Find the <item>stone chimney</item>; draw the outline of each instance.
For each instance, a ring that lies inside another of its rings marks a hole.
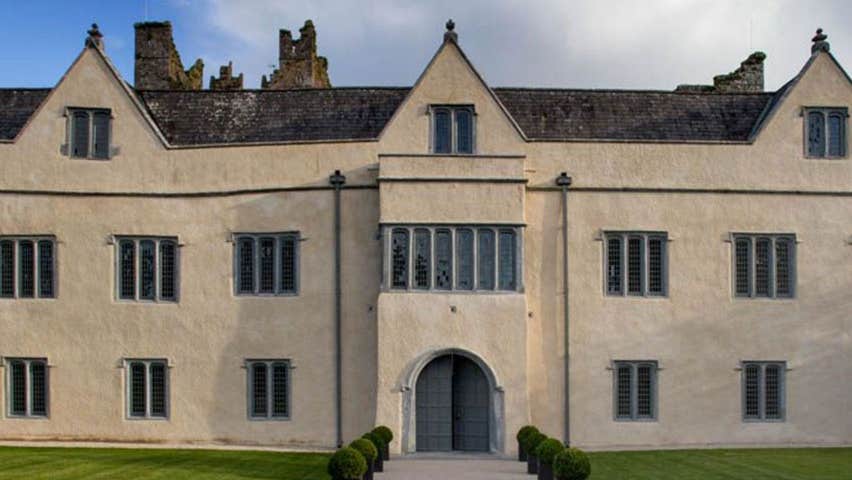
[[[144,22],[135,24],[135,88],[141,90],[201,90],[203,81],[203,62],[199,58],[189,70],[185,70],[173,40],[172,29],[170,22],[164,22]]]
[[[767,55],[762,52],[753,52],[746,60],[742,62],[739,68],[733,72],[723,75],[718,75],[714,77],[714,86],[717,91],[721,93],[756,93],[763,92],[764,88],[764,67],[763,63]]]
[[[279,31],[279,68],[274,71],[268,80],[264,74],[261,84],[262,89],[328,88],[331,86],[328,76],[328,63],[326,58],[317,55],[316,31],[311,20],[307,20],[300,30],[300,36],[299,40],[293,40],[291,32],[283,29]]]
[[[241,73],[236,77],[232,76],[233,69],[232,68],[232,61],[227,64],[220,67],[219,79],[213,76],[210,77],[210,90],[243,90],[243,74]]]

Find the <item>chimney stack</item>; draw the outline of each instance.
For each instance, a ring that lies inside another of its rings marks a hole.
[[[141,90],[201,90],[203,80],[203,62],[199,58],[189,70],[185,70],[173,40],[171,22],[163,22],[144,22],[135,24],[135,88]]]

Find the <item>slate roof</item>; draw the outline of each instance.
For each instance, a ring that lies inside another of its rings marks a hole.
[[[376,138],[407,94],[409,88],[334,88],[328,89],[288,90],[198,91],[143,91],[137,92],[154,120],[170,143],[179,145],[330,140],[364,140]]]
[[[774,93],[732,94],[652,91],[497,88],[494,92],[529,140],[545,141],[577,141],[588,140],[697,142],[748,141],[770,108],[777,103],[786,88]],[[345,87],[333,89],[212,91],[139,91],[135,92],[166,139],[174,146],[193,146],[209,144],[272,143],[283,142],[351,140],[368,140],[377,138],[411,88],[365,88]],[[0,89],[0,140],[12,140],[49,93],[50,89]]]
[[[0,89],[0,140],[13,140],[26,123],[30,117],[39,106],[49,93],[51,89]]]
[[[688,93],[653,91],[496,88],[495,93],[530,140],[540,140],[703,141],[746,141],[774,97],[773,93],[742,94]]]

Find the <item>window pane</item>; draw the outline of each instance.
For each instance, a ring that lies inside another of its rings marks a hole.
[[[495,260],[495,240],[493,231],[488,229],[479,229],[478,234],[478,288],[485,290],[494,290]]]
[[[622,294],[622,240],[618,237],[612,237],[607,240],[607,265],[606,269],[607,279],[607,292],[610,294]]]
[[[19,253],[18,265],[20,276],[19,297],[30,298],[34,297],[35,289],[35,278],[34,274],[35,270],[34,261],[34,245],[32,241],[28,240],[21,240],[18,245]]]
[[[391,283],[391,288],[407,288],[408,284],[408,234],[407,230],[397,229],[392,232],[391,245],[392,262]]]
[[[38,242],[39,272],[39,297],[49,298],[54,296],[54,272],[53,249],[53,242],[49,240],[42,240]]]
[[[434,153],[450,153],[452,148],[451,113],[447,110],[437,110],[434,114]]]
[[[808,115],[808,123],[807,134],[808,132],[807,147],[809,156],[821,157],[825,155],[825,138],[824,131],[825,127],[823,114],[820,112],[810,112]]]
[[[163,417],[167,416],[167,390],[166,367],[164,363],[153,363],[150,365],[151,387],[151,416],[158,417]]]
[[[457,245],[457,266],[458,270],[457,275],[457,283],[456,288],[462,290],[472,290],[474,285],[474,269],[473,250],[474,240],[473,231],[469,229],[459,229],[456,231]]]
[[[130,367],[130,415],[134,417],[142,417],[146,416],[146,369],[144,364],[139,362],[133,362]]]
[[[635,294],[642,294],[642,238],[636,237],[630,237],[628,241],[628,293]]]
[[[0,297],[9,298],[14,297],[14,284],[15,280],[14,267],[14,243],[9,240],[4,240],[0,242]]]
[[[30,364],[31,374],[31,388],[32,396],[31,400],[32,404],[31,415],[47,416],[47,380],[46,367],[44,363],[39,361],[35,361]]]
[[[735,241],[735,292],[737,296],[742,296],[746,297],[750,295],[750,290],[749,281],[750,275],[749,271],[750,265],[750,240],[746,238],[740,238]]]
[[[499,234],[499,288],[502,290],[516,290],[517,286],[516,263],[516,236],[514,231],[508,230],[501,230]]]
[[[83,112],[79,111],[73,113],[72,127],[71,152],[73,157],[88,157],[89,129],[89,117],[88,112]]]
[[[629,418],[632,416],[631,411],[631,383],[632,369],[630,365],[619,365],[617,368],[616,386],[617,392],[616,403],[616,416],[620,418]]]
[[[284,363],[277,363],[273,365],[272,375],[273,373],[272,384],[273,389],[272,396],[272,415],[275,417],[289,417],[289,403],[288,398],[289,366]]]
[[[259,417],[267,417],[267,367],[265,363],[253,363],[252,368],[252,416]]]
[[[105,159],[109,157],[109,132],[110,114],[105,112],[95,112],[93,118],[93,158]]]
[[[176,258],[176,251],[177,247],[174,241],[160,241],[160,264],[161,286],[161,299],[166,300],[176,300],[177,281]]]
[[[135,246],[133,240],[124,240],[120,242],[120,283],[119,290],[121,299],[135,299],[135,265],[134,261],[135,253]]]
[[[455,112],[456,117],[457,139],[457,153],[462,153],[466,154],[473,153],[473,126],[472,115],[470,111],[466,109],[460,109]]]
[[[140,288],[139,297],[143,299],[154,300],[156,291],[155,280],[155,257],[156,247],[154,241],[148,240],[143,240],[139,242],[140,256]]]
[[[435,234],[435,289],[448,290],[452,288],[452,238],[450,230],[437,230]]]
[[[637,416],[643,418],[649,418],[653,417],[652,378],[652,366],[646,365],[639,365],[637,368]]]
[[[781,368],[777,365],[767,365],[765,368],[765,384],[764,388],[765,394],[765,408],[764,410],[766,419],[781,419]]]
[[[431,271],[430,267],[431,259],[431,234],[429,230],[423,229],[416,229],[414,235],[414,288],[419,289],[428,289]]]
[[[842,156],[846,153],[843,150],[845,136],[845,117],[840,114],[831,114],[828,118],[828,154],[831,156]]]
[[[769,296],[770,290],[769,267],[770,269],[770,249],[771,243],[770,239],[764,238],[760,238],[756,240],[755,255],[755,295],[764,297]]]
[[[664,239],[651,237],[648,241],[648,292],[651,294],[664,295],[664,274],[663,270],[664,254]]]
[[[274,270],[275,262],[274,258],[275,250],[275,239],[268,237],[259,238],[259,262],[260,274],[258,291],[261,293],[274,293],[275,289],[274,282]]]
[[[254,293],[254,239],[245,237],[239,240],[238,263],[238,293]]]
[[[14,361],[10,363],[11,373],[11,383],[10,387],[11,391],[11,413],[14,415],[26,415],[26,366],[24,362],[20,361]]]
[[[745,397],[744,403],[745,413],[745,418],[755,419],[759,417],[759,394],[760,372],[760,365],[749,364],[745,366],[744,373],[745,377],[744,381]]]
[[[788,297],[792,295],[791,249],[792,249],[791,241],[786,239],[778,239],[776,242],[776,296]]]
[[[280,277],[280,289],[282,293],[296,293],[296,245],[297,239],[293,236],[285,236],[280,239],[280,260],[281,264]]]

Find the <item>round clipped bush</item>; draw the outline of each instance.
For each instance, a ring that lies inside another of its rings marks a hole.
[[[547,439],[547,436],[537,431],[535,431],[526,436],[523,441],[522,445],[525,451],[534,456],[535,456],[536,449],[540,443]]]
[[[361,453],[364,457],[368,465],[372,465],[375,461],[379,453],[378,451],[372,442],[364,438],[360,438],[352,442],[349,447],[354,449]]]
[[[329,475],[335,480],[360,480],[367,471],[367,464],[363,455],[357,450],[348,447],[337,450],[333,455],[329,461],[327,470]]]
[[[373,432],[369,432],[364,434],[361,438],[366,439],[372,442],[376,449],[380,452],[385,448],[387,444],[381,436]]]
[[[538,429],[534,426],[530,425],[526,425],[519,430],[516,437],[519,443],[523,443],[523,439],[528,435],[534,432],[538,432]]]
[[[380,425],[373,429],[372,432],[381,436],[386,444],[390,444],[393,440],[394,436],[390,428],[383,425]]]
[[[560,441],[553,438],[547,438],[539,444],[535,451],[535,455],[542,464],[552,465],[555,457],[564,450],[564,447]]]
[[[554,458],[553,467],[554,473],[557,479],[562,480],[584,480],[588,478],[591,472],[591,467],[589,459],[585,452],[575,448],[566,448]]]

